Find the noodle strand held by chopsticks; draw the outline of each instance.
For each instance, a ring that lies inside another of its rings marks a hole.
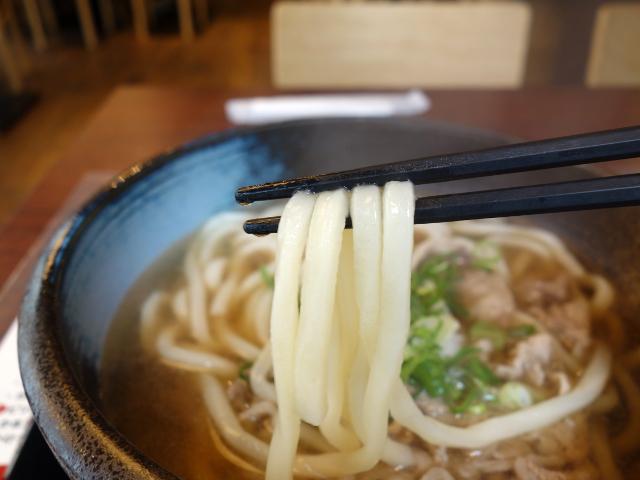
[[[318,194],[309,229],[300,297],[300,317],[295,347],[294,374],[296,406],[300,417],[309,424],[317,426],[321,423],[327,412],[327,377],[331,328],[334,308],[338,263],[346,217],[348,213],[348,193],[343,189]]]
[[[350,388],[350,377],[354,367],[360,345],[360,325],[359,321],[360,315],[355,295],[353,234],[353,230],[345,230],[343,234],[343,246],[341,252],[336,289],[336,303],[339,316],[339,334],[342,341],[340,351],[341,373],[346,396]],[[351,406],[347,396],[342,406],[342,420],[349,425],[353,425],[351,411]]]
[[[315,196],[297,192],[287,204],[281,218],[279,229],[274,280],[274,297],[271,315],[271,339],[274,376],[277,380],[276,387],[279,415],[275,427],[266,469],[266,479],[271,480],[292,478],[292,472],[300,430],[300,419],[295,406],[294,383],[294,368],[295,342],[299,321],[298,300],[300,269],[311,217],[316,200]]]
[[[367,439],[364,447],[369,454],[369,459],[380,458],[387,434],[389,400],[393,385],[400,374],[404,349],[408,336],[410,320],[410,304],[411,260],[413,248],[413,225],[415,198],[412,184],[408,182],[390,182],[385,185],[383,193],[383,227],[380,304],[378,333],[372,359],[363,408]]]
[[[332,326],[327,377],[327,390],[328,408],[327,413],[319,427],[322,434],[334,447],[341,451],[353,451],[360,447],[360,441],[353,431],[345,427],[342,422],[343,407],[346,397],[346,377],[350,369],[343,369],[344,356],[342,350],[348,339],[341,338],[340,325],[341,319],[336,306]]]
[[[382,242],[382,216],[380,188],[372,185],[356,186],[351,194],[351,213],[353,232],[353,239],[355,246],[352,272],[355,282],[355,296],[359,309],[360,319],[360,334],[368,359],[372,358],[379,327],[380,277]]]
[[[399,377],[410,320],[409,304],[412,247],[413,239],[413,216],[414,202],[413,185],[409,183],[391,182],[385,186],[382,203],[382,218],[383,226],[380,291],[377,333],[374,346],[368,346],[372,354],[371,363],[365,385],[351,385],[350,394],[355,391],[360,401],[361,419],[367,419],[359,426],[354,426],[365,445],[355,451],[301,456],[300,459],[314,471],[330,477],[338,477],[368,470],[377,464],[384,455],[387,459],[400,460],[403,467],[414,464],[415,460],[408,446],[395,443],[388,446],[387,427],[390,396],[394,383]],[[368,363],[365,348],[360,348],[351,376],[363,370],[362,362]],[[358,250],[359,246],[354,231],[354,251]],[[352,409],[354,416],[358,413]],[[362,336],[359,340],[364,343]]]
[[[330,443],[340,451],[353,451],[360,447],[360,442],[354,431],[346,426],[342,420],[345,413],[349,377],[358,346],[358,311],[354,299],[353,270],[353,240],[351,231],[345,230],[343,234],[343,243],[340,255],[336,287],[336,297],[330,343],[327,383],[328,409],[327,414],[319,426],[321,432]]]
[[[391,182],[385,186],[381,203],[382,238],[380,244],[380,267],[373,266],[379,281],[362,285],[363,277],[355,278],[353,288],[347,275],[339,277],[339,260],[343,262],[345,275],[353,271],[350,234],[343,234],[344,220],[348,212],[347,195],[343,190],[319,193],[309,225],[301,294],[300,317],[295,341],[293,393],[296,399],[297,427],[301,418],[312,424],[320,424],[328,440],[343,451],[298,457],[293,468],[328,476],[342,476],[371,469],[384,456],[388,461],[399,460],[406,466],[415,462],[409,446],[388,442],[387,431],[390,395],[395,381],[399,376],[410,320],[410,270],[413,242],[413,214],[415,197],[412,183]],[[340,316],[356,315],[359,309],[336,301],[336,285],[342,293],[360,289],[360,299],[378,295],[381,300],[370,309],[368,326],[356,328]],[[275,356],[280,353],[275,336],[281,319],[277,317],[278,289],[282,286],[279,271],[281,259],[276,260],[276,288],[272,318],[272,338],[274,357],[274,369],[279,407],[282,415],[281,382]],[[348,380],[339,373],[355,361],[354,366],[346,371],[365,373],[365,383],[356,388],[350,384],[349,393],[357,393],[359,412],[347,408],[345,390]],[[276,423],[267,470],[267,480],[276,479],[270,466],[280,454],[278,446],[280,425],[284,425],[284,418]],[[343,411],[361,418],[351,419],[363,446],[340,421]],[[354,231],[354,258],[360,246]],[[286,475],[284,462],[279,462],[281,477]],[[362,346],[355,352],[354,339]],[[328,393],[333,395],[333,402],[328,402]],[[278,245],[278,255],[285,250]],[[330,362],[327,354],[332,353]]]
[[[357,303],[359,318],[359,328],[356,354],[349,381],[349,420],[363,444],[366,438],[364,413],[362,407],[364,400],[369,371],[370,362],[373,355],[379,327],[380,277],[380,268],[382,248],[382,202],[380,188],[372,184],[354,187],[351,196],[352,237],[354,245],[352,274],[354,286],[354,297]]]

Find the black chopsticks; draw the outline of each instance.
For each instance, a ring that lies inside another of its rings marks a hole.
[[[236,192],[236,200],[245,206],[256,201],[291,197],[298,190],[308,190],[315,193],[338,188],[351,188],[363,184],[382,185],[387,182],[410,180],[415,184],[430,183],[614,160],[640,156],[640,126],[519,144],[490,149],[411,160],[242,188]],[[640,205],[640,174],[635,174],[571,182],[419,198],[416,202],[415,223],[433,223],[450,221],[627,206]],[[276,232],[279,217],[248,220],[244,225],[247,233],[262,235]],[[347,218],[347,229],[351,224]]]

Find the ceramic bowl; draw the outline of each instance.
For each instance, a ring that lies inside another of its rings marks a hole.
[[[38,426],[65,470],[73,479],[174,479],[178,478],[148,457],[114,429],[100,411],[99,385],[104,342],[115,312],[137,277],[171,246],[190,233],[211,214],[234,207],[234,191],[241,186],[416,157],[491,147],[515,141],[511,137],[459,126],[413,120],[342,120],[303,121],[228,131],[203,138],[124,172],[67,222],[52,239],[38,262],[20,312],[19,335],[20,363],[25,389]],[[639,208],[537,216],[531,220],[562,235],[573,247],[616,282],[637,308],[640,288]],[[593,174],[577,167],[550,171],[511,175],[433,185],[430,192],[449,192],[585,178]]]

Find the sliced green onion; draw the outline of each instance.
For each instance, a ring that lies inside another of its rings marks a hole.
[[[408,379],[421,364],[425,363],[429,360],[432,360],[429,363],[431,367],[436,365],[440,359],[438,350],[440,349],[436,346],[430,346],[432,347],[415,356],[408,361],[405,361],[401,369],[401,379],[406,382]]]
[[[518,409],[530,406],[534,403],[534,393],[531,388],[524,384],[519,382],[512,381],[504,384],[498,391],[498,399],[502,405],[510,409]]]
[[[269,288],[273,290],[274,288],[274,279],[273,275],[269,274],[264,264],[261,264],[259,267],[260,274],[263,281],[266,285]]]
[[[500,379],[494,374],[492,370],[483,363],[480,360],[476,355],[469,360],[469,367],[470,374],[479,380],[485,385],[495,385],[499,383]]]
[[[476,340],[483,338],[490,340],[495,350],[500,350],[505,347],[506,339],[506,335],[503,329],[497,325],[492,323],[479,321],[474,323],[469,330],[469,335],[471,339]]]
[[[487,407],[485,403],[481,403],[470,406],[468,409],[468,412],[476,415],[481,414],[485,412]]]
[[[523,325],[509,329],[508,333],[511,338],[515,338],[517,339],[522,338],[526,338],[536,333],[536,327],[533,325],[527,324],[529,325]]]
[[[430,256],[411,277],[411,327],[404,353],[404,360],[401,371],[401,379],[412,388],[416,396],[425,393],[432,398],[441,398],[453,413],[458,414],[467,411],[478,414],[485,411],[487,402],[496,401],[497,384],[501,382],[479,358],[480,348],[463,347],[452,358],[444,358],[441,345],[461,328],[458,318],[467,317],[467,313],[458,300],[459,296],[455,286],[461,275],[460,253],[453,252]],[[495,325],[480,322],[472,327],[471,338],[488,338],[498,350],[506,344],[506,332]],[[479,264],[475,268],[492,267],[502,259],[498,247],[491,244],[478,244],[473,260]]]
[[[242,364],[239,369],[238,376],[241,379],[248,382],[249,378],[248,380],[247,372],[250,370],[254,363],[254,361],[249,361]]]
[[[437,285],[432,279],[428,278],[423,280],[419,287],[415,289],[417,295],[423,296],[427,295],[431,295],[437,291]]]
[[[446,391],[446,370],[441,362],[428,360],[418,365],[412,374],[412,379],[417,382],[417,386],[425,390],[431,398],[435,398],[442,397]]]
[[[454,365],[462,361],[466,357],[480,353],[481,351],[480,349],[472,347],[462,347],[455,356],[450,358],[448,361],[449,365]]]
[[[480,241],[475,244],[472,254],[474,258],[472,265],[472,268],[484,270],[491,274],[502,258],[499,246],[489,241]]]
[[[445,402],[451,411],[455,414],[463,413],[468,409],[477,397],[480,392],[479,389],[472,379],[465,377],[449,385],[453,388],[447,389],[444,398]]]

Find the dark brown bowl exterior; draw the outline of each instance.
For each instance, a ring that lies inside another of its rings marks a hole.
[[[223,132],[194,142],[123,173],[121,180],[103,191],[57,232],[42,255],[32,277],[19,317],[19,357],[24,386],[38,426],[69,476],[75,479],[174,479],[178,478],[144,455],[113,428],[100,412],[99,387],[101,348],[105,330],[126,289],[149,263],[178,239],[183,237],[208,216],[232,205],[234,190],[245,185],[423,156],[492,147],[514,141],[511,137],[454,125],[410,120],[359,120],[331,119],[296,122]],[[533,221],[561,235],[595,267],[612,277],[630,300],[631,309],[638,312],[640,285],[640,208],[625,208],[612,210],[536,216]],[[418,194],[452,192],[588,178],[593,174],[578,167],[419,187]],[[178,202],[183,208],[173,215],[170,206]],[[103,295],[99,302],[90,301],[97,292]],[[94,272],[106,272],[101,278]]]

